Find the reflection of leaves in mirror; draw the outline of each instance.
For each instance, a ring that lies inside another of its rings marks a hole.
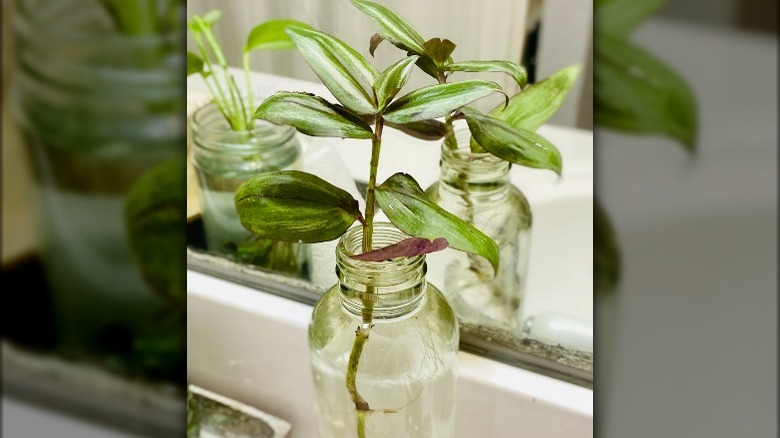
[[[698,117],[694,95],[686,81],[654,55],[627,40],[632,31],[642,22],[666,4],[667,0],[597,0],[594,6],[594,23],[597,30],[594,36],[594,124],[627,133],[658,134],[677,140],[689,151],[695,151],[698,130]],[[594,261],[595,289],[597,293],[609,292],[617,286],[620,269],[620,260],[616,234],[606,214],[596,201],[594,217]]]
[[[304,249],[301,245],[297,243],[266,239],[256,235],[252,235],[243,239],[237,243],[231,242],[227,244],[229,250],[232,254],[232,258],[241,263],[252,265],[268,269],[278,273],[291,274],[297,276],[301,276],[304,268],[300,255]]]

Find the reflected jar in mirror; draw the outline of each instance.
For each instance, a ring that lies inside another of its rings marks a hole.
[[[430,199],[445,210],[472,224],[496,242],[500,252],[500,268],[493,277],[493,269],[487,260],[481,257],[450,249],[429,255],[429,279],[441,287],[445,295],[459,316],[471,322],[499,325],[512,330],[518,330],[529,256],[532,216],[528,201],[519,189],[510,183],[509,177],[510,163],[487,153],[472,153],[469,146],[470,132],[466,129],[456,130],[457,150],[442,144],[439,180],[425,191]]]
[[[454,437],[455,384],[459,335],[457,319],[442,293],[427,281],[425,256],[407,257],[381,262],[362,262],[349,257],[361,252],[362,227],[353,227],[341,238],[336,249],[338,282],[323,295],[315,306],[309,328],[309,341],[314,382],[319,437],[323,438],[378,437],[414,438]],[[408,237],[388,223],[375,223],[372,247],[377,248],[396,243]],[[354,376],[354,395],[348,390],[350,375]]]
[[[198,174],[204,231],[207,249],[233,260],[308,279],[309,248],[302,244],[261,239],[246,229],[240,221],[234,199],[236,191],[245,180],[260,173],[276,170],[301,169],[301,147],[293,127],[275,125],[255,119],[253,129],[246,131],[233,131],[216,104],[212,102],[200,108],[193,114],[192,123],[193,142],[190,150],[191,160]]]
[[[51,294],[58,348],[69,356],[84,357],[121,372],[140,373],[147,377],[179,378],[184,367],[184,307],[185,258],[179,249],[163,260],[143,257],[152,221],[159,248],[185,245],[184,221],[176,207],[186,205],[184,129],[184,83],[179,66],[184,60],[182,43],[176,33],[135,37],[120,34],[106,9],[92,0],[19,0],[12,18],[18,66],[12,84],[12,111],[30,154],[34,171],[41,237],[41,256]],[[170,190],[162,194],[151,189],[159,177]],[[169,213],[166,220],[148,202],[153,200]]]

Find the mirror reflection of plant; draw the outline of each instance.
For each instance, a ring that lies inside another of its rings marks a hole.
[[[213,10],[201,16],[193,16],[187,25],[201,55],[187,52],[187,75],[198,74],[203,78],[217,106],[232,130],[246,133],[247,137],[252,135],[253,124],[252,107],[254,99],[249,66],[250,54],[257,50],[278,50],[295,49],[294,45],[284,30],[289,24],[309,29],[307,24],[295,20],[281,19],[265,22],[252,29],[242,50],[243,73],[246,86],[243,95],[229,69],[225,56],[213,32],[213,27],[221,16],[221,11]],[[225,242],[226,248],[232,258],[240,262],[259,266],[279,272],[300,275],[302,267],[299,259],[297,246],[291,243],[260,239],[255,235],[237,243]],[[242,160],[251,161],[257,160],[258,156],[247,156]]]
[[[200,53],[199,55],[191,52],[187,52],[187,75],[200,74],[210,91],[218,107],[233,130],[238,131],[251,130],[253,126],[252,109],[254,99],[249,67],[250,53],[256,50],[283,50],[296,48],[284,31],[289,24],[305,28],[310,28],[307,24],[299,21],[283,19],[269,21],[256,26],[249,34],[242,51],[243,55],[242,59],[246,94],[243,96],[235,80],[229,71],[229,67],[224,54],[215,37],[212,29],[221,16],[221,11],[213,10],[201,16],[194,15],[187,25]]]
[[[629,133],[664,135],[677,141],[688,151],[695,152],[698,132],[698,118],[695,98],[689,86],[683,78],[649,52],[628,40],[636,27],[666,4],[668,0],[596,0],[594,7],[595,34],[594,41],[594,124],[618,131]],[[600,203],[596,199],[596,209],[594,213],[594,259],[595,289],[596,293],[608,293],[616,289],[620,276],[620,254],[615,232]]]

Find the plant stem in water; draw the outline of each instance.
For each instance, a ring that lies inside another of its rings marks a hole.
[[[359,438],[365,438],[365,428],[366,416],[370,411],[369,405],[359,393],[356,386],[358,367],[364,346],[368,339],[372,323],[373,306],[375,299],[374,289],[370,286],[363,297],[362,325],[356,330],[356,336],[349,359],[346,378],[347,389],[356,408],[357,414],[357,433]],[[367,252],[372,249],[373,227],[373,221],[375,213],[375,192],[378,164],[381,145],[381,138],[383,126],[381,115],[377,120],[372,138],[372,153],[371,157],[369,182],[366,194],[366,202],[365,221],[363,226],[362,251]]]

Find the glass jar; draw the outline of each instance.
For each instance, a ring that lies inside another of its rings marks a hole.
[[[199,180],[203,222],[207,249],[235,260],[308,279],[309,248],[302,244],[260,239],[242,225],[235,204],[235,192],[244,181],[259,173],[275,170],[301,169],[301,147],[294,128],[272,124],[261,120],[254,120],[254,129],[247,131],[233,131],[216,104],[212,102],[198,109],[193,115],[192,126],[193,141],[191,153],[192,162],[197,171]]]
[[[492,268],[487,260],[481,257],[450,249],[429,255],[429,278],[434,282],[441,285],[445,295],[459,316],[474,322],[497,324],[513,330],[519,330],[520,308],[523,297],[527,274],[532,220],[531,210],[528,201],[519,189],[510,183],[509,172],[512,164],[489,153],[472,153],[469,147],[470,133],[468,129],[460,129],[455,131],[458,149],[451,149],[442,144],[439,180],[426,190],[427,196],[435,203],[449,212],[469,222],[496,242],[500,253],[500,267],[494,278]]]
[[[17,67],[11,90],[12,111],[32,160],[41,229],[41,256],[52,296],[59,347],[68,354],[97,360],[116,369],[173,378],[184,369],[184,306],[181,300],[171,300],[171,295],[156,293],[146,281],[129,237],[131,225],[125,216],[129,195],[139,182],[163,162],[179,159],[185,161],[184,105],[183,48],[177,33],[131,37],[119,32],[106,9],[95,0],[23,0],[15,2],[13,21]],[[183,205],[187,195],[182,185],[178,198]]]
[[[340,240],[336,249],[338,282],[325,293],[315,306],[309,328],[309,340],[314,381],[319,436],[323,438],[376,437],[412,438],[454,437],[455,382],[459,335],[457,319],[442,293],[427,281],[425,256],[401,258],[383,262],[362,262],[349,257],[361,252],[362,227],[352,227]],[[374,223],[373,247],[378,248],[396,243],[408,237],[388,223]],[[354,399],[347,387],[351,368],[356,370],[353,381],[359,399]],[[359,359],[355,367],[354,360],[356,351]]]

